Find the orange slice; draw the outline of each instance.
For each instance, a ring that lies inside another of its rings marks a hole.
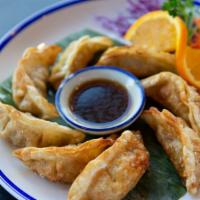
[[[176,62],[177,70],[180,75],[191,84],[195,86],[199,89],[200,89],[200,49],[198,49],[187,46],[188,47],[184,50],[182,49],[177,51]]]
[[[124,37],[135,45],[146,48],[149,48],[153,50],[160,51],[175,53],[176,57],[176,66],[178,74],[181,76],[191,84],[195,86],[200,89],[200,49],[197,49],[198,42],[195,39],[195,46],[194,46],[194,41],[191,46],[187,46],[187,29],[184,22],[178,17],[174,17],[170,16],[168,12],[164,11],[153,11],[143,16],[136,21],[128,30]],[[198,20],[198,24],[200,27],[200,20]],[[193,47],[197,48],[192,48]]]
[[[149,13],[148,13],[137,20],[128,30],[124,37],[135,45],[139,45],[141,47],[151,48],[152,50],[170,52],[175,52],[176,50],[177,45],[182,46],[186,44],[187,38],[187,30],[185,25],[183,21],[178,17],[171,17],[167,11],[154,11]]]

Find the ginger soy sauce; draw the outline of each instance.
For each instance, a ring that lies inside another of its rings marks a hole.
[[[115,120],[124,114],[128,106],[128,93],[126,89],[120,84],[116,82],[108,80],[100,79],[96,79],[82,84],[73,91],[70,98],[69,103],[71,111],[86,121],[98,123],[103,123],[110,122]]]

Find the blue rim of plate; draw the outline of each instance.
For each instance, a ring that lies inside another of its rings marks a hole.
[[[27,200],[37,200],[22,190],[9,179],[8,178],[2,171],[1,169],[0,171],[0,180],[4,183],[15,192],[22,197]]]
[[[85,131],[97,132],[99,133],[107,131],[110,131],[114,129],[116,130],[120,128],[123,128],[130,124],[132,121],[136,120],[143,109],[145,105],[145,94],[144,89],[141,84],[138,78],[129,72],[119,68],[112,66],[101,66],[95,67],[97,66],[93,66],[82,69],[72,74],[67,78],[63,80],[58,89],[56,93],[55,103],[58,111],[61,116],[68,124],[73,126],[76,128],[81,129]],[[130,119],[126,120],[121,123],[117,125],[114,125],[108,128],[91,128],[80,125],[79,124],[74,122],[66,116],[61,107],[60,98],[62,91],[66,84],[74,78],[81,74],[92,70],[113,70],[124,74],[130,78],[134,80],[137,86],[140,90],[141,96],[141,103],[137,111],[133,114],[132,115]]]
[[[82,3],[90,1],[91,0],[66,0],[66,1],[53,4],[53,5],[41,10],[42,11],[37,12],[29,17],[25,19],[25,20],[18,24],[0,39],[0,53],[4,48],[5,46],[21,32],[27,27],[31,25],[33,23],[40,19],[44,16],[52,13],[67,7],[72,6],[76,4]],[[13,193],[11,193],[14,197],[27,200],[36,200],[36,199],[32,197],[18,187],[0,170],[0,183],[2,183],[1,186],[5,186],[2,184],[4,184],[11,189]],[[200,6],[200,1],[197,0],[193,2],[196,6]]]

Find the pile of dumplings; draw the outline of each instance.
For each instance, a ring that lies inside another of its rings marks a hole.
[[[149,166],[149,154],[144,145],[140,131],[126,130],[112,137],[93,139],[85,142],[85,134],[77,130],[48,121],[58,116],[55,106],[47,100],[47,85],[49,84],[56,90],[63,79],[80,69],[84,68],[93,58],[97,52],[103,52],[96,66],[106,65],[119,67],[129,71],[141,79],[146,95],[166,108],[161,111],[154,107],[149,108],[142,113],[141,118],[154,130],[155,135],[169,157],[183,181],[188,191],[192,194],[196,194],[200,186],[200,96],[196,89],[189,85],[175,73],[175,55],[162,52],[153,52],[147,49],[136,46],[129,46],[113,47],[113,41],[107,37],[90,37],[86,35],[74,41],[65,49],[55,45],[48,46],[44,44],[27,49],[19,62],[14,74],[12,83],[13,97],[16,107],[0,103],[0,136],[17,147],[13,154],[32,170],[41,176],[53,181],[72,184],[67,196],[67,200],[121,200],[134,188]]]

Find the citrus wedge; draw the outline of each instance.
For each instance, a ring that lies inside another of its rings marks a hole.
[[[200,89],[200,49],[193,48],[189,46],[187,46],[184,51],[183,49],[177,50],[176,59],[176,64],[178,73],[186,80],[191,84],[195,86],[199,89]]]
[[[137,20],[128,30],[124,37],[135,45],[139,45],[141,47],[147,48],[151,48],[152,50],[170,52],[175,52],[176,50],[177,45],[182,46],[186,44],[187,38],[187,29],[183,21],[178,17],[171,17],[167,11],[163,11],[159,10],[161,11],[155,11],[148,13]]]
[[[192,48],[194,44],[191,44],[191,46],[187,46],[187,29],[185,24],[180,17],[171,17],[167,11],[153,11],[143,16],[136,21],[128,30],[124,37],[135,45],[145,48],[149,48],[156,51],[160,51],[165,52],[174,53],[176,57],[176,65],[177,71],[186,81],[200,89],[200,49]],[[195,45],[197,45],[197,41],[195,41]]]

